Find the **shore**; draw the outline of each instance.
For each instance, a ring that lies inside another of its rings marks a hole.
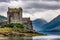
[[[24,40],[58,40],[59,39],[60,40],[60,36],[56,35],[48,35],[46,36],[38,36],[26,37],[0,37],[0,40],[21,40],[19,39]]]
[[[37,33],[39,32],[29,31],[23,31],[22,29],[16,28],[17,29],[9,28],[0,28],[0,37],[3,36],[22,36],[20,37],[24,36],[28,37],[37,36],[41,36],[45,34]],[[17,32],[17,30],[18,30],[18,31]]]

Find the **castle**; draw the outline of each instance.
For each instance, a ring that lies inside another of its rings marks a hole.
[[[21,8],[9,8],[8,6],[7,16],[8,24],[13,23],[18,23],[23,24],[31,29],[32,29],[32,23],[30,19],[31,18],[23,18],[22,15],[23,9]]]

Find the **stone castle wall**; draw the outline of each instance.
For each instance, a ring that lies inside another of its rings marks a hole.
[[[8,15],[8,23],[22,23],[22,9],[20,8],[8,8],[7,17]]]
[[[22,8],[8,8],[7,17],[8,17],[7,21],[8,19],[8,23],[21,23],[30,28],[31,30],[32,28],[32,23],[30,19],[31,18],[22,18]]]

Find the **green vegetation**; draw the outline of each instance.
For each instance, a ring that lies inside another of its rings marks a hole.
[[[6,24],[5,27],[11,27],[11,28],[15,27],[19,28],[23,28],[26,27],[22,24],[18,23],[12,23],[10,24]]]
[[[40,34],[40,33],[34,33],[34,32],[24,32],[24,31],[18,28],[8,28],[8,27],[5,27],[5,28],[0,28],[0,36],[6,36],[6,35],[9,36],[10,35],[11,36],[10,34],[12,33],[12,36],[26,36],[26,37],[31,37],[31,36],[40,36],[44,34]],[[2,35],[2,34],[5,34],[5,35]],[[16,31],[19,30],[19,31]],[[1,34],[2,33],[2,34]]]
[[[0,28],[0,35],[2,36],[28,36],[26,37],[31,36],[37,36],[44,35],[39,33],[29,30],[31,31],[27,31],[30,29],[22,24],[16,23],[10,23],[12,24],[7,24],[3,25],[4,27],[5,28]],[[26,27],[28,30],[23,29]],[[4,34],[5,35],[3,35],[3,34]]]

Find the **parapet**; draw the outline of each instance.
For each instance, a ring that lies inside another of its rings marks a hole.
[[[8,12],[22,12],[22,8],[21,7],[19,8],[9,8],[8,6]]]

